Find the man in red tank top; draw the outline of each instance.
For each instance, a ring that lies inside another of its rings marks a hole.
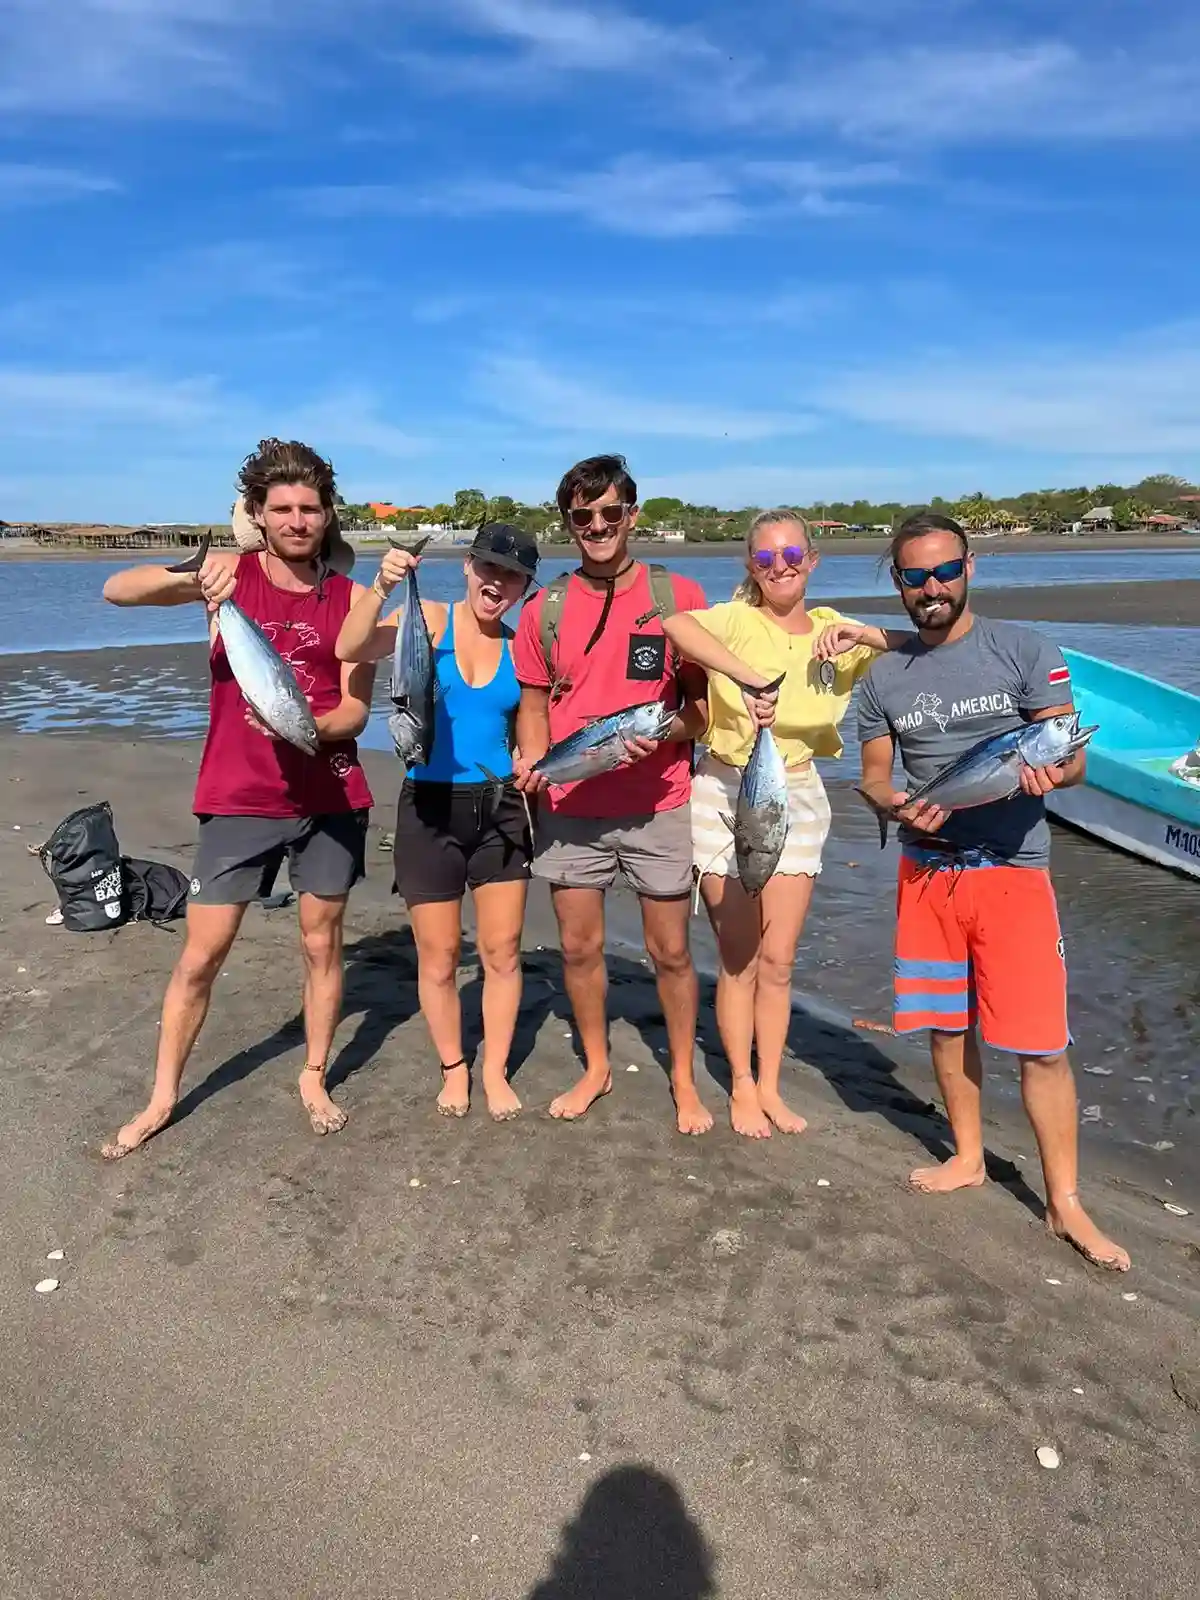
[[[326,1092],[325,1071],[342,1003],[344,917],[350,888],[364,875],[366,829],[372,798],[354,743],[368,720],[375,667],[337,662],[335,645],[343,620],[362,590],[345,576],[354,556],[336,528],[333,468],[305,444],[268,440],[243,465],[234,529],[249,530],[246,553],[212,551],[197,572],[178,573],[162,566],[141,566],[116,574],[104,585],[105,598],[118,605],[207,604],[210,614],[210,721],[193,803],[200,827],[183,952],[168,985],[162,1013],[155,1078],[148,1106],[102,1148],[106,1159],[121,1159],[167,1124],[177,1102],[182,1074],[208,1011],[212,987],[238,932],[248,904],[269,891],[285,858],[298,897],[307,1056],[298,1087],[313,1128],[320,1135],[341,1129],[347,1117]],[[238,689],[215,622],[216,609],[228,598],[257,623],[289,664],[314,713],[320,746],[313,757],[276,738],[256,718]]]

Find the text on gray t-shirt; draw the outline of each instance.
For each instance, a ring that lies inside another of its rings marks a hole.
[[[895,738],[912,792],[981,740],[1022,727],[1031,714],[1073,703],[1069,674],[1059,648],[1035,630],[975,616],[971,630],[953,642],[927,646],[914,634],[911,643],[877,657],[860,687],[858,728],[861,743],[889,734]],[[952,813],[935,837],[944,843],[984,849],[1014,865],[1044,868],[1049,863],[1050,839],[1043,800],[1020,793],[1009,800]],[[901,844],[919,845],[929,837],[901,825]]]

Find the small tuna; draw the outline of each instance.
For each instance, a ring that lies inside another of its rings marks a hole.
[[[982,740],[909,795],[905,805],[925,799],[947,812],[964,810],[1009,799],[1020,791],[1020,769],[1062,765],[1089,742],[1099,726],[1081,728],[1078,710],[1040,721]],[[882,846],[886,846],[888,820],[895,812],[877,811]]]
[[[259,625],[251,619],[230,599],[221,603],[216,610],[216,623],[235,682],[257,717],[274,735],[310,756],[317,754],[318,736],[313,713],[292,672]],[[211,532],[205,535],[194,557],[167,569],[175,573],[198,572],[207,556],[211,543]]]
[[[742,774],[734,816],[724,815],[723,819],[732,831],[739,879],[748,895],[757,897],[775,872],[785,846],[789,828],[789,802],[786,767],[770,728],[759,726],[749,759]],[[760,692],[768,693],[778,689],[783,675]]]
[[[593,720],[550,748],[531,770],[545,775],[551,784],[560,785],[576,782],[615,769],[625,756],[625,741],[634,738],[661,740],[668,731],[676,713],[666,705],[652,702],[639,705]]]
[[[393,655],[390,695],[394,708],[388,719],[388,726],[397,754],[407,767],[427,764],[433,749],[436,685],[432,646],[420,601],[415,568],[410,568],[405,579],[405,600]],[[417,556],[428,541],[427,536],[409,545],[391,537],[391,545]]]

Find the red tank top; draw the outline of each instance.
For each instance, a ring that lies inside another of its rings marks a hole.
[[[312,757],[283,741],[266,736],[248,721],[248,707],[234,679],[219,633],[210,650],[211,687],[209,728],[200,765],[193,807],[197,815],[241,815],[277,818],[303,817],[368,809],[373,799],[353,739],[322,745]],[[234,600],[247,616],[257,622],[294,673],[316,716],[335,710],[341,699],[341,664],[335,656],[335,642],[351,602],[353,586],[345,576],[327,573],[319,597],[316,589],[294,593],[271,584],[258,554],[243,554],[238,563]]]

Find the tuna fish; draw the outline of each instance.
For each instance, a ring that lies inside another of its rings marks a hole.
[[[1009,799],[1019,792],[1022,767],[1040,768],[1064,763],[1091,740],[1099,725],[1081,728],[1077,711],[1038,721],[979,742],[908,796],[908,803],[925,799],[945,811],[964,810]],[[878,811],[882,847],[886,845],[888,820],[895,812]]]
[[[427,764],[433,749],[436,685],[432,646],[420,602],[415,568],[410,568],[405,578],[405,601],[393,655],[390,695],[394,708],[388,719],[388,726],[397,754],[407,767]],[[418,555],[427,542],[427,537],[407,545],[393,538],[389,540],[393,547]]]
[[[317,754],[318,736],[312,711],[291,670],[260,627],[230,599],[222,602],[216,610],[216,623],[235,682],[258,719],[276,736],[309,755]],[[198,572],[207,556],[212,539],[207,533],[193,558],[167,569],[173,572]]]
[[[749,758],[742,774],[734,816],[723,818],[733,833],[735,855],[740,883],[750,896],[757,897],[776,870],[786,842],[789,828],[789,802],[786,768],[777,744],[769,728],[760,726]],[[782,681],[782,676],[761,692],[773,692]]]
[[[625,741],[634,738],[661,740],[669,729],[676,713],[664,704],[651,702],[639,705],[593,720],[550,748],[531,770],[545,775],[551,784],[558,785],[576,782],[615,769],[625,756]]]

